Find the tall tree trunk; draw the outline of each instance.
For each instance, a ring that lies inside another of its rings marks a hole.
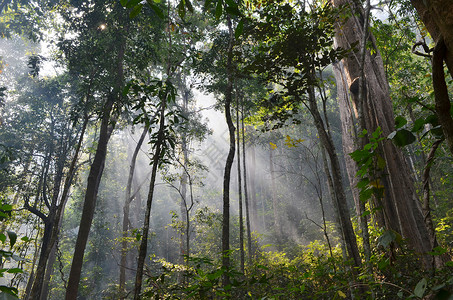
[[[227,55],[227,84],[225,92],[225,116],[228,127],[230,143],[224,171],[223,186],[223,209],[222,232],[222,267],[225,271],[222,275],[222,285],[224,286],[228,285],[230,281],[227,272],[230,268],[230,188],[231,170],[235,153],[235,129],[231,115],[232,90],[233,82],[233,35],[232,23],[230,17],[227,15],[227,22],[229,37]]]
[[[161,101],[159,116],[159,130],[157,140],[155,146],[155,152],[153,156],[152,170],[146,207],[145,211],[145,215],[139,252],[137,263],[137,269],[135,282],[134,295],[134,300],[139,300],[142,286],[144,266],[145,259],[146,259],[150,221],[151,208],[154,194],[157,171],[159,166],[161,153],[164,141],[165,135],[165,111],[167,104],[166,94]]]
[[[361,260],[358,249],[355,235],[352,224],[350,219],[350,215],[344,190],[341,175],[340,163],[331,137],[326,130],[326,128],[318,109],[316,102],[314,88],[309,86],[308,96],[309,96],[308,105],[310,112],[313,117],[315,126],[319,135],[321,143],[328,155],[331,169],[332,181],[335,194],[335,199],[338,210],[339,219],[343,232],[346,246],[349,258],[353,260],[354,266],[359,267],[361,264]]]
[[[430,170],[434,161],[436,151],[440,145],[444,140],[439,140],[434,143],[428,156],[426,162],[423,173],[423,211],[425,223],[428,229],[431,246],[432,251],[439,246],[435,233],[435,228],[432,219],[431,215],[430,202],[430,188],[429,184],[430,174]],[[434,267],[439,269],[443,267],[445,263],[443,255],[435,255],[433,262],[434,263],[433,268],[434,270]]]
[[[348,254],[346,249],[346,245],[343,229],[340,222],[339,215],[339,211],[337,203],[336,198],[333,182],[326,155],[326,150],[321,144],[321,151],[323,162],[324,171],[327,179],[327,185],[335,213],[334,220],[335,218],[335,225],[339,235],[340,235],[340,242],[342,253],[344,260],[348,260]]]
[[[107,101],[104,106],[97,148],[90,170],[88,178],[86,191],[80,224],[73,257],[66,293],[66,300],[77,300],[79,282],[80,280],[84,254],[95,210],[98,190],[104,167],[105,159],[107,152],[107,145],[113,130],[114,124],[110,124],[110,114],[111,114],[114,102],[114,96],[109,94]]]
[[[269,164],[271,180],[271,197],[273,210],[274,228],[277,239],[278,244],[281,244],[282,240],[282,231],[281,224],[278,211],[278,202],[276,192],[276,184],[275,175],[274,164],[273,153],[275,149],[271,148],[270,146],[269,153]]]
[[[242,143],[243,165],[244,191],[245,200],[246,220],[246,224],[248,253],[248,263],[250,267],[252,263],[252,257],[254,254],[252,251],[252,239],[251,232],[250,211],[250,207],[248,193],[247,175],[246,160],[245,131],[244,120],[244,109],[243,100],[241,97],[241,104],[242,112],[241,119],[242,139]]]
[[[256,157],[255,144],[254,146],[251,142],[250,149],[250,162],[251,162],[249,170],[250,186],[250,196],[251,203],[250,207],[251,213],[250,215],[251,219],[251,231],[255,231],[258,232],[259,225],[258,212],[257,204],[257,200],[256,193],[257,195],[256,184]]]
[[[76,170],[76,166],[79,156],[88,122],[88,116],[85,115],[79,138],[74,154],[66,176],[60,202],[56,210],[55,219],[49,244],[46,254],[47,260],[47,265],[44,280],[42,284],[41,297],[40,299],[47,299],[49,290],[48,289],[50,282],[50,278],[53,271],[53,268],[56,257],[56,245],[61,227],[66,204],[69,197],[69,193]],[[32,291],[33,295],[29,299],[39,299],[34,295],[39,291]],[[40,283],[36,283],[36,288],[39,289]]]
[[[240,132],[239,127],[240,129],[239,110],[239,98],[237,88],[236,91],[236,124],[237,132],[236,130],[237,136],[237,161],[238,183],[238,188],[239,210],[239,233],[240,261],[241,269],[242,273],[245,273],[245,265],[244,242],[244,233],[243,210],[242,187],[241,164],[240,138]]]
[[[132,187],[136,164],[138,154],[140,150],[147,133],[148,133],[148,128],[145,126],[132,155],[130,165],[128,179],[127,183],[126,190],[125,202],[123,208],[122,240],[121,245],[120,275],[119,282],[119,289],[121,296],[125,291],[126,274],[127,258],[127,250],[128,244],[127,240],[129,227],[130,223],[129,216],[130,208],[130,204],[134,197],[131,197]]]
[[[381,179],[384,184],[386,194],[383,200],[383,208],[389,219],[391,229],[402,233],[412,248],[422,256],[425,267],[430,268],[430,258],[425,254],[430,250],[428,232],[424,223],[414,186],[406,163],[400,149],[396,148],[390,141],[380,143],[378,150],[386,163],[385,174]],[[369,39],[374,46],[376,54],[372,56],[369,51],[366,51],[363,68],[366,85],[364,103],[354,102],[359,100],[356,79],[360,77],[362,67],[356,51],[351,52],[343,61],[345,73],[351,94],[354,108],[363,106],[364,127],[370,132],[374,132],[379,126],[382,130],[385,137],[394,131],[394,117],[382,60],[374,42],[374,38],[371,34]],[[346,49],[351,49],[351,45],[359,41],[363,35],[363,9],[354,2],[349,0],[333,0],[334,7],[339,7],[343,5],[348,5],[352,13],[350,17],[337,23],[335,40],[337,46]],[[391,218],[394,214],[394,207],[397,215],[397,220]]]

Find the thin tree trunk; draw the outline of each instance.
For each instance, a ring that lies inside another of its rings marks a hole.
[[[225,116],[228,127],[230,143],[229,150],[225,165],[223,184],[223,209],[222,232],[222,267],[225,271],[222,275],[222,285],[227,286],[230,281],[227,272],[230,268],[230,211],[230,188],[231,170],[235,153],[235,128],[232,120],[231,113],[232,90],[233,80],[233,64],[232,60],[233,56],[233,32],[231,19],[227,15],[227,23],[229,35],[227,57],[227,85],[225,93]]]
[[[252,239],[251,232],[250,211],[250,207],[248,193],[247,177],[246,158],[245,134],[244,117],[244,109],[243,100],[241,97],[241,104],[242,112],[241,119],[242,139],[242,143],[243,165],[244,188],[245,203],[246,215],[246,229],[247,231],[248,263],[250,267],[252,263],[252,257],[254,254],[252,251]]]
[[[126,271],[127,261],[127,250],[128,244],[127,240],[130,221],[129,218],[130,204],[133,199],[131,196],[132,186],[135,170],[136,165],[137,157],[147,133],[148,133],[148,128],[145,126],[135,148],[131,159],[128,178],[126,190],[125,202],[123,208],[123,216],[122,235],[121,252],[120,269],[119,288],[120,294],[125,293]]]
[[[270,147],[269,152],[269,164],[271,180],[271,196],[273,208],[274,227],[278,243],[281,244],[282,238],[282,230],[278,212],[278,203],[276,194],[275,169],[274,171],[273,151],[275,150]]]
[[[157,170],[160,162],[160,158],[163,144],[165,136],[165,110],[167,103],[166,95],[162,100],[161,98],[161,103],[159,115],[160,115],[159,126],[159,130],[157,139],[155,147],[155,152],[153,156],[151,179],[149,187],[149,192],[148,194],[143,228],[137,264],[137,269],[135,283],[134,296],[134,300],[139,300],[141,291],[143,278],[144,264],[147,252],[148,239],[150,224],[150,220],[151,208],[153,200]]]
[[[426,162],[423,173],[423,211],[425,223],[428,229],[431,245],[431,251],[435,251],[433,249],[439,246],[435,233],[435,228],[432,219],[431,215],[430,202],[430,188],[429,186],[430,170],[434,161],[435,155],[437,149],[444,140],[439,140],[434,143],[428,156]],[[436,268],[440,269],[444,266],[445,262],[442,255],[434,255],[433,265],[433,269]]]
[[[332,173],[332,180],[335,193],[335,199],[337,204],[340,223],[343,230],[346,246],[349,258],[353,260],[354,266],[359,267],[361,264],[361,260],[358,249],[355,235],[350,218],[349,210],[347,204],[346,198],[342,182],[340,165],[331,136],[327,133],[317,106],[313,87],[309,87],[309,101],[308,105],[320,138],[321,143],[327,152],[330,162]]]
[[[327,180],[327,184],[329,192],[331,197],[332,205],[334,209],[335,213],[335,223],[338,233],[340,236],[342,255],[345,260],[349,259],[348,258],[348,254],[346,250],[346,245],[343,229],[340,222],[338,205],[336,200],[336,196],[331,173],[329,169],[329,165],[327,160],[325,148],[321,144],[321,151],[323,162],[324,170]]]
[[[258,231],[259,223],[258,215],[257,200],[256,196],[257,192],[256,187],[256,162],[255,145],[251,144],[250,147],[250,160],[251,162],[249,170],[250,184],[250,196],[251,203],[250,207],[251,213],[250,215],[251,219],[251,231]]]
[[[76,172],[76,164],[79,158],[80,151],[82,146],[84,136],[88,123],[88,116],[85,115],[77,146],[66,176],[60,203],[57,208],[56,213],[55,224],[53,228],[49,245],[50,253],[46,254],[48,256],[47,267],[43,284],[42,283],[41,299],[48,299],[48,287],[50,282],[50,278],[53,271],[53,267],[56,257],[56,242],[58,238],[63,219],[64,212],[67,201],[69,197],[69,191],[72,184],[73,179]],[[33,296],[29,299],[35,299]]]
[[[239,244],[240,250],[240,264],[242,273],[245,273],[245,265],[244,242],[244,233],[243,210],[242,187],[241,164],[240,138],[240,132],[239,127],[240,129],[239,112],[239,98],[237,88],[236,91],[236,124],[237,132],[236,130],[237,136],[237,161],[238,183],[238,188],[239,210],[239,240],[240,246]]]

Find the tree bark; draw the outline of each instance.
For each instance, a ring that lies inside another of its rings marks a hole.
[[[83,208],[80,224],[73,257],[66,293],[66,300],[76,300],[77,298],[79,283],[80,280],[84,254],[95,210],[96,203],[99,184],[101,179],[104,167],[105,159],[107,152],[107,145],[113,130],[114,124],[110,124],[110,114],[111,114],[114,102],[114,96],[109,94],[107,101],[104,106],[97,148],[87,181],[87,185]]]
[[[414,186],[406,163],[400,149],[396,148],[393,143],[387,141],[380,144],[378,149],[386,164],[383,178],[386,194],[383,200],[383,208],[390,222],[391,229],[402,233],[409,243],[410,247],[422,256],[425,268],[430,268],[430,259],[426,254],[430,249],[428,232],[424,223]],[[365,103],[353,103],[354,106],[363,105],[363,111],[365,122],[365,128],[370,132],[374,132],[379,125],[385,137],[394,131],[394,117],[386,78],[381,57],[378,49],[374,46],[376,55],[372,55],[366,50],[363,69],[366,82],[366,91]],[[333,0],[334,7],[339,7],[343,5],[348,5],[353,13],[350,17],[337,23],[335,40],[337,46],[346,49],[350,49],[352,44],[359,41],[363,34],[363,12],[361,7],[349,0]],[[358,58],[358,53],[355,49],[343,60],[347,81],[353,95],[353,81],[360,76],[360,62]],[[370,40],[373,45],[374,37],[370,34]],[[396,210],[397,218],[393,215]]]
[[[165,111],[167,104],[167,94],[161,101],[159,116],[159,128],[158,135],[155,147],[155,152],[153,156],[152,170],[147,201],[143,228],[137,263],[137,269],[135,282],[134,295],[134,300],[139,300],[142,286],[144,266],[145,259],[146,259],[150,221],[151,210],[153,199],[155,187],[156,176],[160,161],[161,152],[165,137]]]
[[[242,140],[243,167],[244,189],[245,202],[246,218],[246,224],[248,252],[248,263],[250,267],[252,263],[252,257],[254,254],[252,251],[252,241],[251,231],[250,212],[250,206],[248,194],[247,174],[246,161],[245,131],[244,120],[244,110],[243,99],[241,98],[242,117],[241,118]]]
[[[240,132],[239,127],[240,129],[239,110],[239,98],[237,88],[236,90],[236,124],[237,132],[236,130],[237,136],[237,161],[238,183],[238,189],[239,211],[239,236],[240,258],[240,264],[242,273],[245,273],[245,264],[244,243],[244,233],[243,210],[242,186],[241,163],[241,157],[240,136]]]
[[[278,211],[278,204],[276,192],[275,172],[274,167],[273,153],[274,149],[270,146],[269,153],[269,165],[271,180],[271,196],[273,212],[274,226],[274,228],[278,244],[281,244],[282,240],[282,229]]]
[[[429,184],[430,174],[430,170],[434,161],[436,151],[440,145],[444,140],[439,140],[434,143],[428,156],[426,162],[423,173],[423,208],[424,220],[429,232],[429,236],[431,244],[431,252],[435,248],[439,246],[435,233],[435,228],[432,219],[431,215],[430,200],[430,188]],[[445,263],[442,255],[434,255],[433,266],[434,267],[439,269],[443,267]]]
[[[227,272],[230,268],[230,240],[229,236],[230,232],[230,188],[231,170],[235,154],[235,128],[232,120],[231,113],[232,90],[233,82],[233,64],[232,60],[233,56],[233,32],[231,19],[227,15],[227,23],[229,35],[227,57],[227,86],[225,92],[225,116],[228,127],[230,143],[224,171],[223,186],[223,209],[222,232],[222,267],[224,270],[222,277],[222,285],[227,286],[230,281]]]
[[[361,264],[361,260],[353,227],[350,219],[350,215],[342,182],[340,165],[332,139],[326,130],[317,106],[313,87],[309,87],[309,96],[308,105],[310,112],[313,117],[315,126],[316,128],[322,145],[326,151],[330,161],[332,180],[335,196],[336,206],[338,210],[338,214],[341,227],[343,231],[348,256],[353,262],[354,266],[359,267]]]
[[[445,79],[444,67],[443,62],[446,56],[447,50],[444,39],[441,37],[437,42],[433,52],[432,63],[432,73],[436,112],[444,134],[449,150],[453,155],[453,119],[451,113],[451,105],[449,97],[448,90]]]
[[[122,295],[125,291],[126,274],[127,258],[127,248],[128,244],[127,240],[130,221],[129,218],[130,204],[133,199],[131,196],[132,186],[135,170],[137,157],[147,133],[148,133],[148,128],[145,126],[132,155],[130,165],[128,179],[127,183],[126,190],[125,202],[123,208],[123,218],[121,252],[120,269],[119,290]]]
[[[453,76],[453,2],[450,0],[411,0],[412,5],[413,5],[434,41],[437,41],[442,38],[445,42],[446,48],[445,59],[451,76]]]

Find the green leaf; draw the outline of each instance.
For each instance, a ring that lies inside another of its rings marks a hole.
[[[11,231],[7,231],[8,237],[9,235],[10,244],[11,248],[13,247],[16,242],[17,238],[17,234]]]
[[[436,114],[432,114],[427,117],[426,116],[425,123],[433,125],[434,127],[439,125],[439,123],[438,118]]]
[[[187,8],[189,12],[193,13],[194,11],[194,9],[190,1],[191,0],[186,0],[184,1]]]
[[[204,6],[204,10],[207,10],[212,2],[212,0],[206,0]]]
[[[8,269],[7,272],[8,273],[14,274],[19,273],[23,273],[23,270],[20,268],[10,268],[12,269]]]
[[[6,237],[2,232],[0,235],[0,240],[3,244],[6,240]]]
[[[387,248],[390,244],[390,243],[394,241],[398,241],[398,238],[397,233],[392,230],[386,230],[378,239],[378,245],[382,246],[385,248]]]
[[[162,19],[166,18],[165,17],[165,16],[162,10],[155,4],[153,0],[147,0],[148,5],[149,5],[154,12]]]
[[[433,251],[429,252],[428,253],[428,254],[433,255],[442,255],[447,252],[447,249],[444,248],[440,246],[433,248]]]
[[[185,6],[185,0],[181,0],[177,6],[178,14],[179,15],[181,19],[184,19],[186,13]]]
[[[407,120],[403,117],[401,116],[397,116],[395,119],[395,128],[398,129],[402,127],[407,124]]]
[[[400,129],[400,130],[392,132],[388,137],[388,139],[392,139],[397,146],[402,147],[403,147],[412,143],[416,140],[416,139],[415,135],[411,132],[405,129]]]
[[[126,0],[120,0],[120,4],[124,7],[126,7],[128,1]]]
[[[134,7],[142,1],[143,0],[129,0],[125,6],[127,7],[125,8],[130,8]]]
[[[237,7],[227,6],[225,9],[226,12],[231,15],[236,16],[240,16],[241,14],[241,13]]]
[[[422,298],[424,294],[427,287],[427,280],[424,278],[417,283],[417,284],[414,290],[414,295],[417,297]]]
[[[12,206],[12,205],[7,204],[3,204],[0,209],[4,211],[11,211],[13,207]]]
[[[420,118],[415,121],[411,130],[413,132],[417,132],[424,128],[424,126],[426,123],[425,119],[421,118]]]
[[[0,300],[18,300],[19,298],[15,296],[17,293],[17,289],[11,287],[1,286],[0,287],[0,291],[1,289],[0,296]]]
[[[243,27],[244,23],[242,19],[238,24],[235,30],[235,38],[238,39],[243,32]]]
[[[223,0],[219,0],[217,3],[215,14],[215,16],[217,20],[221,17],[223,10]]]
[[[141,11],[143,6],[144,5],[140,4],[136,6],[135,6],[130,13],[129,17],[132,19],[136,17]]]

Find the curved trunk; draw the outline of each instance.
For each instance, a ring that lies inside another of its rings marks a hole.
[[[228,127],[230,143],[229,150],[225,165],[223,184],[223,209],[222,232],[222,266],[225,271],[222,276],[222,282],[223,286],[229,285],[229,278],[226,272],[230,267],[230,241],[229,237],[230,231],[230,188],[231,170],[233,163],[235,152],[235,128],[232,119],[231,112],[232,90],[233,77],[232,70],[233,31],[230,17],[227,17],[228,29],[229,35],[227,65],[227,85],[225,93],[225,116]]]

